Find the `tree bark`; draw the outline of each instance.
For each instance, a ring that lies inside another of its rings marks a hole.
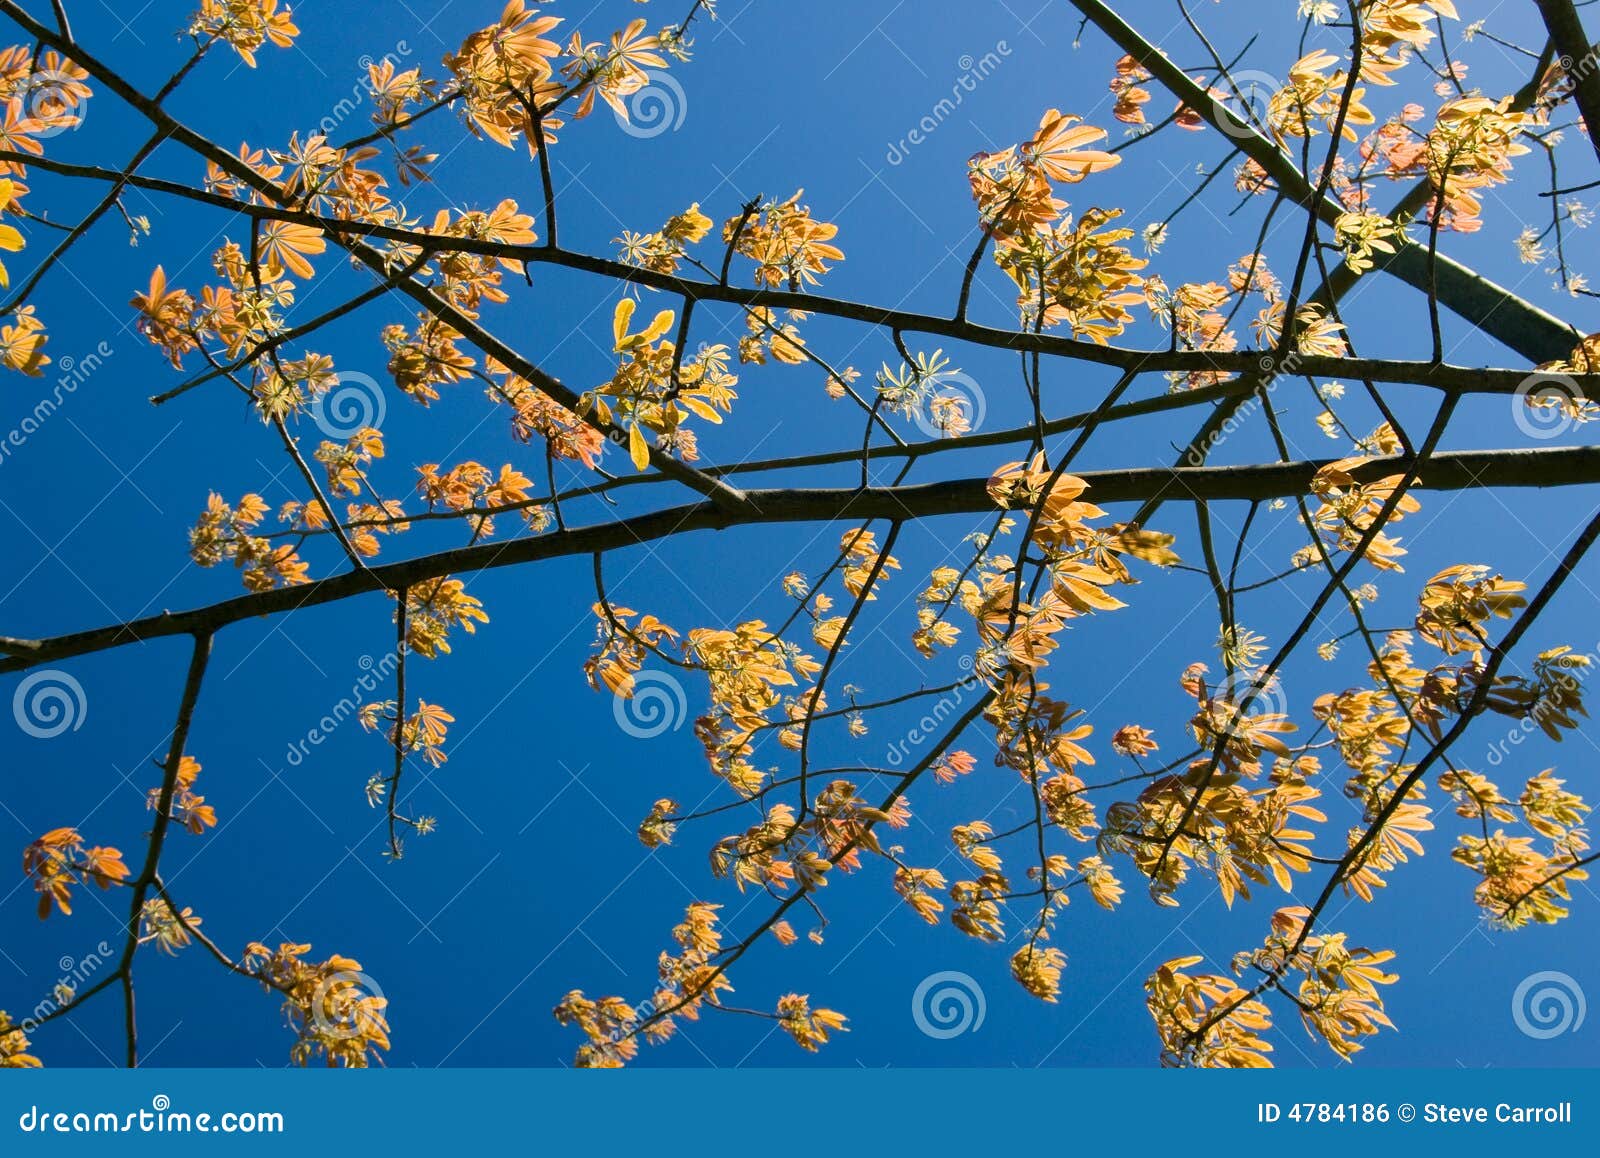
[[[303,585],[241,596],[201,608],[155,616],[48,639],[0,638],[0,651],[13,657],[0,661],[0,673],[17,671],[51,661],[179,634],[208,633],[245,619],[319,606],[369,592],[398,590],[438,576],[476,572],[549,559],[616,550],[691,532],[763,524],[921,518],[996,510],[984,478],[966,478],[914,486],[860,489],[828,488],[747,491],[749,507],[731,508],[706,501],[536,537],[465,547],[334,576]],[[1101,504],[1163,497],[1172,500],[1258,500],[1305,492],[1324,461],[1299,461],[1267,465],[1182,468],[1163,467],[1081,472],[1091,500]],[[1436,454],[1422,466],[1419,490],[1543,487],[1600,482],[1600,446],[1527,450],[1470,451]],[[1394,457],[1371,460],[1353,472],[1364,481],[1406,471],[1411,460]]]

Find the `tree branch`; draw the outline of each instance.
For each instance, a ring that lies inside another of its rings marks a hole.
[[[1561,66],[1572,86],[1572,94],[1582,116],[1592,147],[1600,158],[1600,57],[1583,27],[1581,19],[1572,0],[1535,0],[1546,28],[1560,55]]]
[[[1285,152],[1217,100],[1101,0],[1072,0],[1074,6],[1182,101],[1262,167],[1284,194],[1330,224],[1346,211],[1332,198],[1319,198],[1310,182]],[[1467,321],[1536,364],[1568,356],[1582,336],[1575,328],[1447,256],[1437,255],[1438,300]],[[1404,241],[1383,268],[1416,289],[1428,293],[1432,284],[1426,247]]]
[[[874,519],[910,519],[994,510],[985,478],[968,478],[928,484],[866,489],[822,488],[749,491],[750,506],[731,510],[707,501],[536,537],[459,548],[263,593],[246,595],[188,611],[165,614],[37,641],[0,636],[0,650],[13,656],[0,661],[0,674],[24,670],[42,663],[174,635],[212,631],[246,619],[327,604],[369,592],[395,590],[446,575],[483,571],[555,558],[609,551],[686,533],[748,525]],[[1175,493],[1207,501],[1263,499],[1304,492],[1325,461],[1304,461],[1241,467],[1153,468],[1081,472],[1095,503],[1139,501],[1156,494]],[[1484,488],[1518,488],[1600,483],[1600,446],[1527,450],[1468,451],[1437,454],[1429,462],[1418,489],[1439,491]],[[1406,471],[1411,459],[1395,457],[1373,459],[1353,471],[1358,479],[1369,480]]]

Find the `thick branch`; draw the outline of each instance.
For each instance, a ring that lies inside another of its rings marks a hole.
[[[1572,88],[1572,93],[1587,128],[1592,147],[1600,158],[1600,57],[1584,30],[1581,19],[1572,0],[1535,0],[1546,28],[1560,55],[1560,63]]]
[[[1053,334],[1002,329],[965,320],[794,291],[741,287],[656,272],[618,261],[543,245],[521,246],[474,238],[440,236],[371,223],[345,220],[287,207],[243,202],[175,182],[124,175],[115,170],[69,164],[0,149],[0,161],[15,161],[63,175],[126,183],[262,219],[289,221],[322,229],[348,248],[348,238],[367,237],[443,253],[456,252],[565,267],[679,295],[691,300],[726,303],[749,309],[796,310],[865,323],[895,331],[945,337],[996,349],[1048,354],[1126,370],[1165,372],[1291,373],[1326,378],[1353,378],[1420,385],[1448,391],[1512,393],[1525,381],[1525,372],[1406,360],[1297,355],[1292,366],[1280,365],[1265,351],[1143,350],[1094,343]],[[1578,342],[1577,331],[1560,324],[1560,340],[1540,341],[1537,354],[1512,341],[1506,343],[1537,363],[1567,357]],[[1470,273],[1482,292],[1484,309],[1509,310],[1508,316],[1519,316],[1518,307],[1495,295],[1508,292]],[[1593,387],[1600,394],[1600,375],[1591,375]],[[390,270],[379,269],[380,276],[392,277]],[[1535,308],[1512,297],[1520,307]],[[1449,260],[1440,256],[1441,272]],[[1397,256],[1388,265],[1403,264]]]
[[[1426,246],[1407,241],[1383,268],[1427,295],[1437,285],[1437,300],[1467,321],[1535,363],[1567,357],[1582,336],[1573,327],[1445,255],[1436,255],[1432,271]],[[1315,188],[1287,154],[1194,81],[1180,67],[1100,0],[1072,0],[1073,4],[1108,37],[1154,75],[1163,85],[1262,167],[1285,195],[1331,224],[1345,211],[1334,199],[1317,197]]]
[[[305,585],[242,596],[204,607],[42,640],[0,638],[0,651],[14,657],[0,661],[0,673],[18,671],[46,662],[173,635],[210,632],[245,619],[322,605],[369,592],[396,590],[445,575],[476,572],[548,559],[615,550],[688,532],[748,525],[873,519],[899,520],[995,510],[985,478],[969,478],[922,485],[881,488],[751,490],[747,506],[729,509],[707,501],[537,537],[465,547],[334,576]],[[1263,499],[1305,492],[1323,461],[1232,467],[1156,468],[1081,472],[1097,503],[1141,501],[1159,493],[1213,501]],[[1600,482],[1600,446],[1527,450],[1467,451],[1435,455],[1427,464],[1420,490],[1557,486]],[[1404,472],[1411,460],[1395,457],[1372,460],[1354,472],[1363,481]]]

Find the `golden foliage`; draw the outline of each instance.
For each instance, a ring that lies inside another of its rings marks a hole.
[[[385,997],[366,991],[367,980],[359,962],[336,954],[319,963],[304,960],[312,946],[284,941],[275,950],[257,942],[248,945],[241,964],[261,980],[263,986],[284,995],[284,1015],[299,1038],[289,1053],[295,1065],[305,1066],[320,1058],[328,1067],[365,1068],[390,1046]]]
[[[21,1028],[16,1026],[5,1011],[0,1010],[0,1068],[41,1068],[43,1063],[39,1059],[28,1052],[31,1047],[30,1041]]]
[[[131,875],[119,849],[112,847],[90,846],[74,827],[52,829],[25,847],[22,862],[24,874],[30,878],[39,897],[37,912],[41,919],[47,918],[54,908],[64,915],[71,915],[72,888],[89,882],[105,890],[124,882]]]
[[[706,601],[708,616],[682,629],[609,600],[597,575],[589,685],[627,701],[664,667],[696,705],[692,731],[731,802],[710,808],[657,797],[636,830],[646,850],[666,849],[705,815],[738,815],[705,849],[714,879],[778,907],[745,941],[727,936],[715,901],[690,902],[643,1002],[569,991],[553,1012],[583,1034],[579,1065],[618,1067],[707,1009],[759,1018],[813,1052],[847,1029],[845,1015],[790,991],[753,1010],[727,1005],[730,966],[759,939],[823,941],[826,889],[848,877],[885,880],[912,919],[997,945],[1019,930],[1009,969],[1023,991],[1058,1002],[1067,952],[1053,943],[1073,893],[1114,910],[1130,870],[1164,906],[1195,876],[1231,906],[1265,891],[1297,892],[1316,863],[1332,865],[1329,888],[1369,902],[1446,825],[1484,916],[1507,929],[1564,919],[1588,860],[1587,803],[1550,769],[1507,782],[1452,762],[1423,777],[1466,712],[1493,712],[1557,742],[1580,725],[1591,657],[1552,643],[1520,674],[1488,674],[1498,626],[1526,608],[1525,584],[1473,563],[1450,564],[1420,586],[1412,629],[1373,634],[1362,617],[1378,585],[1342,581],[1358,561],[1393,583],[1407,554],[1392,526],[1421,510],[1414,479],[1367,465],[1413,449],[1390,416],[1364,437],[1346,424],[1341,383],[1311,381],[1316,431],[1349,447],[1316,470],[1290,570],[1262,587],[1341,558],[1325,596],[1341,595],[1357,626],[1318,648],[1330,661],[1347,635],[1367,645],[1353,683],[1289,701],[1266,639],[1235,619],[1236,584],[1203,547],[1218,606],[1219,677],[1191,661],[1173,687],[1145,692],[1154,721],[1167,694],[1183,712],[1157,732],[1126,722],[1102,745],[1089,711],[1107,681],[1080,643],[1135,599],[1136,567],[1181,568],[1173,534],[1110,520],[1052,436],[1107,421],[1115,398],[1046,434],[1038,356],[1023,368],[1035,425],[983,438],[945,351],[909,352],[901,310],[806,300],[845,256],[830,211],[788,198],[686,206],[649,232],[621,229],[619,263],[557,249],[554,220],[501,195],[412,217],[393,190],[428,182],[440,153],[401,136],[434,110],[453,109],[464,134],[532,157],[549,187],[549,151],[602,103],[625,125],[655,73],[689,57],[688,24],[651,31],[642,17],[593,40],[524,0],[507,0],[497,19],[465,36],[435,78],[386,58],[365,68],[373,131],[341,146],[320,130],[226,152],[207,147],[199,200],[231,205],[244,225],[176,279],[157,263],[130,302],[139,334],[174,367],[230,383],[300,467],[304,489],[277,506],[278,531],[266,531],[267,499],[211,493],[188,538],[198,567],[232,561],[250,593],[310,584],[309,544],[336,541],[357,571],[390,535],[443,522],[482,544],[507,514],[520,535],[569,530],[560,503],[667,476],[695,482],[722,514],[731,460],[693,468],[734,411],[739,366],[816,365],[831,399],[852,399],[867,416],[859,487],[873,486],[872,457],[1016,444],[986,481],[995,522],[931,561],[856,513],[816,573],[786,562],[781,622]],[[1242,137],[1234,189],[1279,204],[1328,199],[1293,271],[1268,263],[1268,239],[1171,284],[1152,266],[1177,217],[1142,225],[1074,189],[1122,163],[1105,130],[1048,108],[1027,140],[973,156],[965,171],[982,235],[954,314],[923,319],[930,333],[983,338],[965,312],[984,246],[1014,290],[1019,327],[987,344],[1030,354],[1043,344],[1134,373],[1168,345],[1174,393],[1212,388],[1223,433],[1239,405],[1263,406],[1285,459],[1290,448],[1269,393],[1298,357],[1356,361],[1335,294],[1308,292],[1309,261],[1333,252],[1362,276],[1429,233],[1477,231],[1531,144],[1554,156],[1567,70],[1555,65],[1520,99],[1470,89],[1448,53],[1429,105],[1410,100],[1381,120],[1368,95],[1386,95],[1458,15],[1451,0],[1356,0],[1357,60],[1306,39]],[[1353,947],[1315,911],[1292,905],[1226,971],[1200,972],[1200,955],[1165,961],[1144,985],[1166,1065],[1268,1066],[1275,1000],[1286,999],[1309,1032],[1346,1060],[1383,1029],[1391,952]],[[413,314],[376,332],[393,386],[441,426],[473,382],[518,444],[508,453],[416,463],[393,489],[390,440],[375,418],[301,442],[350,376],[301,342],[296,304],[347,255],[409,292]],[[387,1007],[352,959],[253,943],[235,968],[282,995],[298,1065],[367,1066],[389,1048]],[[509,352],[479,323],[549,260],[620,279],[597,385],[579,394]],[[26,183],[52,134],[82,125],[92,73],[77,61],[28,43],[0,49],[0,253],[21,252],[31,222],[53,226]],[[42,916],[71,913],[76,887],[136,887],[129,938],[170,956],[210,940],[150,870],[134,880],[119,851],[58,827],[27,845],[22,862]],[[368,801],[421,834],[435,822],[401,815],[392,796],[410,760],[441,766],[455,716],[406,687],[403,669],[394,698],[364,703],[356,718],[393,748],[396,772],[368,780]],[[465,580],[435,573],[394,590],[400,654],[437,659],[489,617]],[[1114,61],[1111,117],[1135,136],[1167,127],[1202,133],[1234,97],[1229,76],[1199,77],[1164,118],[1152,106],[1154,56]],[[251,69],[299,38],[292,9],[278,0],[200,0],[187,28],[201,52],[224,45]],[[877,635],[856,618],[885,591],[876,618],[900,623],[927,672],[959,661],[961,678],[897,695],[828,679]],[[861,372],[825,362],[816,312],[889,328],[899,355],[857,392]],[[957,809],[946,862],[906,851],[915,783],[926,774]],[[48,366],[46,326],[21,291],[0,325],[0,364],[35,378]],[[168,789],[149,791],[146,805],[195,835],[219,823],[185,754]],[[743,317],[724,342],[688,344],[702,299],[737,305]],[[1575,336],[1572,352],[1540,370],[1576,378],[1600,368],[1600,335]],[[0,1012],[0,1067],[38,1066],[25,1034]],[[1583,393],[1527,396],[1524,404],[1581,422],[1597,413]],[[1411,180],[1421,211],[1379,212],[1374,191]],[[929,443],[873,444],[892,416],[916,419]],[[1161,330],[1157,343],[1111,348],[1138,313]],[[893,547],[926,579],[897,606]],[[825,769],[814,736],[830,726],[851,762]],[[1529,265],[1550,260],[1543,233],[1525,229],[1516,246]],[[1323,798],[1341,792],[1357,822],[1331,832]],[[1020,824],[972,807],[1016,791]],[[1563,286],[1590,296],[1556,234]],[[606,470],[607,442],[625,450],[638,478]],[[1331,137],[1320,184],[1310,166],[1316,137]],[[1300,9],[1312,25],[1341,15],[1315,2]],[[644,293],[665,290],[673,308],[639,309]],[[878,725],[912,700],[910,729]],[[1440,352],[1413,380],[1443,382]],[[1429,667],[1411,653],[1417,638],[1438,651]],[[755,288],[731,288],[737,257]],[[889,768],[868,747],[888,734]],[[1554,220],[1587,224],[1570,204]],[[150,225],[123,212],[136,240]]]

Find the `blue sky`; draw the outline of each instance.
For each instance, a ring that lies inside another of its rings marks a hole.
[[[297,765],[286,754],[393,644],[389,606],[378,596],[231,627],[220,636],[190,746],[222,824],[203,838],[175,833],[163,865],[173,891],[225,948],[291,939],[358,958],[391,1000],[392,1065],[555,1065],[578,1044],[549,1014],[568,988],[643,998],[684,903],[716,899],[735,935],[763,918],[768,902],[709,880],[704,854],[722,828],[686,827],[675,847],[649,854],[632,833],[653,799],[721,802],[689,726],[650,741],[625,735],[580,670],[592,639],[590,561],[570,558],[471,578],[493,621],[439,662],[413,661],[411,690],[456,715],[446,767],[413,785],[415,810],[438,815],[442,829],[392,865],[361,786],[387,759],[383,742],[348,722]],[[1113,128],[1106,83],[1117,54],[1063,3],[794,5],[726,0],[722,23],[697,27],[695,60],[673,72],[685,99],[681,126],[645,140],[626,135],[605,109],[565,130],[553,156],[564,246],[609,255],[623,229],[650,230],[695,201],[719,224],[751,196],[804,192],[817,218],[836,222],[846,259],[824,282],[827,294],[948,314],[975,234],[964,159],[1026,138],[1049,106]],[[132,191],[125,204],[152,224],[136,249],[114,213],[52,273],[38,299],[59,368],[106,345],[112,351],[51,419],[0,463],[0,634],[49,635],[234,596],[236,576],[189,565],[184,536],[211,491],[303,499],[273,434],[218,382],[158,409],[145,400],[180,379],[132,330],[129,300],[159,261],[173,282],[198,291],[228,217]],[[1150,904],[1135,880],[1116,914],[1076,902],[1059,926],[1070,961],[1059,1005],[1039,1005],[1008,978],[1009,951],[919,923],[877,867],[828,888],[825,944],[761,945],[732,974],[740,1003],[763,1008],[791,990],[848,1013],[853,1032],[812,1058],[755,1019],[710,1016],[641,1060],[648,1065],[1152,1065],[1158,1051],[1140,985],[1161,960],[1201,952],[1217,965],[1260,940],[1278,895],[1228,910],[1198,877],[1171,910]],[[1560,1065],[1593,1062],[1596,1027],[1539,1041],[1516,1032],[1509,1001],[1522,978],[1549,969],[1595,984],[1594,891],[1580,885],[1570,921],[1513,935],[1487,932],[1471,902],[1472,876],[1449,860],[1456,820],[1443,814],[1426,857],[1400,869],[1374,905],[1333,905],[1331,926],[1398,953],[1389,1010],[1398,1027],[1359,1057],[1359,1065]],[[134,855],[149,822],[143,800],[181,688],[186,645],[168,640],[70,661],[89,705],[81,728],[46,741],[5,727],[0,843],[13,848],[60,824]],[[264,51],[255,72],[217,51],[170,103],[179,118],[224,145],[280,146],[360,89],[364,60],[388,55],[439,77],[439,57],[500,12],[496,3],[372,6],[344,1],[299,7],[296,48]],[[1177,676],[1193,660],[1215,663],[1212,597],[1200,575],[1148,575],[1123,612],[1074,626],[1049,674],[1054,693],[1089,709],[1104,762],[1115,727],[1144,722],[1175,756],[1186,711]],[[792,526],[694,534],[608,559],[611,597],[682,628],[785,616],[780,576],[825,567],[843,527]],[[1423,495],[1424,511],[1401,528],[1412,553],[1372,614],[1382,627],[1408,625],[1418,584],[1448,562],[1480,562],[1535,584],[1593,507],[1593,492]],[[283,1065],[291,1039],[271,998],[195,952],[139,961],[140,1040],[153,1065]],[[612,282],[539,267],[485,322],[575,389],[608,376]],[[904,564],[835,674],[874,698],[952,679],[955,658],[928,666],[909,646],[917,581],[990,519],[963,515],[907,528],[897,553]],[[745,367],[733,420],[701,441],[707,462],[830,449],[860,438],[856,413],[826,399],[812,367]],[[121,898],[40,924],[21,873],[0,881],[0,1008],[23,1011],[48,994],[62,966],[117,938]],[[425,410],[388,393],[389,493],[408,493],[413,463],[473,458],[540,474],[542,455],[516,444],[477,389],[459,388]],[[1132,150],[1121,168],[1072,189],[1074,208],[1119,204],[1136,227],[1172,212],[1195,170],[1226,152],[1213,134],[1169,134]],[[527,157],[469,138],[445,113],[421,137],[441,154],[434,187],[406,194],[408,209],[539,201]],[[187,6],[157,0],[128,27],[126,10],[90,0],[73,8],[75,34],[149,92],[183,60]],[[1179,218],[1152,267],[1169,282],[1213,279],[1251,249],[1260,217],[1220,180]],[[997,829],[1021,819],[1022,794],[973,733],[981,768],[954,788],[913,792],[912,860],[937,864],[949,825],[991,813]],[[1511,240],[1538,208],[1527,189],[1493,197],[1482,234],[1448,239],[1451,253],[1592,332],[1593,307],[1556,294],[1546,273],[1517,263]],[[1424,301],[1395,282],[1372,279],[1346,309],[1363,355],[1427,356]],[[1553,764],[1580,793],[1592,787],[1595,745],[1585,735],[1525,745],[1498,771],[1485,753],[1509,729],[1490,719],[1469,734],[1460,758],[1511,785]],[[1271,73],[1293,59],[1294,5],[1233,2],[1203,13],[1225,57],[1260,33],[1248,64]],[[947,1041],[924,1036],[909,1011],[916,984],[942,969],[970,973],[987,999],[983,1027]],[[1168,463],[1199,419],[1187,412],[1103,431],[1079,459],[1084,468]],[[118,166],[145,137],[139,118],[98,93],[82,128],[46,142],[52,158]],[[120,1054],[120,1006],[102,1000],[37,1035],[47,1064],[101,1066]],[[309,344],[347,370],[385,377],[379,329],[414,312],[397,297],[331,327]],[[912,336],[915,349],[943,347],[985,390],[988,429],[1025,418],[1015,359]],[[1533,649],[1600,646],[1593,566],[1565,590],[1528,639]],[[823,357],[870,373],[895,354],[885,333],[818,318],[804,332]],[[1469,399],[1446,442],[1455,449],[1524,443],[1504,399]],[[1091,407],[1110,382],[1103,370],[1046,362],[1044,393],[1053,415]],[[1275,642],[1302,616],[1314,578],[1250,598],[1240,618]],[[1313,696],[1361,679],[1355,658],[1325,666],[1307,656],[1284,674],[1289,703],[1304,724]],[[655,26],[682,15],[658,2],[554,6],[593,40],[642,12]],[[1263,513],[1244,572],[1270,575],[1300,542],[1290,512]],[[1278,390],[1297,454],[1334,456],[1303,382]],[[291,316],[309,318],[367,283],[328,255]],[[916,718],[882,714],[860,749],[819,728],[819,761],[878,755]],[[73,221],[101,191],[35,173],[30,206]],[[1164,6],[1134,5],[1139,26],[1188,66],[1204,59]],[[904,148],[908,133],[988,53],[997,63],[920,145]],[[52,383],[10,376],[0,387],[0,431],[18,427]],[[1278,1064],[1329,1066],[1334,1059],[1279,1010]],[[1470,77],[1496,93],[1520,84],[1519,61],[1480,41]],[[1450,361],[1517,366],[1516,358],[1446,319]],[[910,480],[989,473],[1005,451],[942,455]],[[1011,294],[986,267],[972,305],[979,320],[1012,325]],[[743,329],[736,310],[701,308],[692,340],[732,342]],[[1218,448],[1219,463],[1272,458],[1264,430],[1243,430]],[[390,543],[387,558],[460,543],[461,532],[426,530]],[[1398,386],[1388,392],[1403,421],[1425,425],[1436,398]],[[167,146],[145,171],[197,182],[201,164]],[[1192,512],[1172,505],[1155,522],[1195,556]],[[1329,777],[1327,852],[1352,812]],[[622,512],[685,497],[660,485],[624,498]],[[1299,222],[1268,242],[1280,270],[1291,266]],[[33,227],[14,274],[54,242]],[[1142,320],[1123,341],[1158,346],[1165,336]],[[567,513],[575,523],[616,515],[596,503]],[[1236,532],[1244,509],[1219,505],[1218,526]],[[331,574],[340,559],[312,551],[313,571]],[[332,135],[364,132],[364,109]]]

